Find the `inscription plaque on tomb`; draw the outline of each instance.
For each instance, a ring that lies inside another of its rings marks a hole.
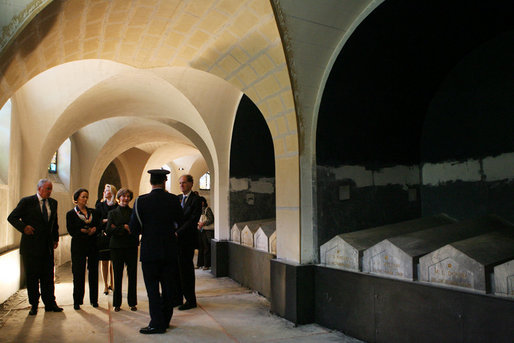
[[[246,225],[245,226],[241,232],[241,244],[250,247],[254,247],[254,234],[258,229],[260,224],[256,223],[250,223]]]
[[[399,249],[391,245],[385,249],[382,249],[382,246],[376,245],[375,246],[365,251],[363,259],[363,271],[384,276],[388,276],[398,278],[405,278],[411,280],[413,276],[412,269],[405,268],[409,260],[409,256]]]
[[[495,266],[499,265],[514,258],[514,232],[511,230],[503,230],[477,236],[449,244],[426,255],[420,258],[419,262],[420,270],[419,280],[446,286],[464,288],[483,293],[490,293],[492,289],[491,281],[493,278],[492,274]]]
[[[254,241],[255,247],[256,249],[264,251],[269,252],[269,240],[272,234],[275,232],[276,222],[272,221],[274,222],[266,223],[262,223],[257,230],[254,235]]]
[[[250,247],[255,247],[254,236],[258,229],[263,225],[267,225],[271,223],[275,222],[274,219],[261,219],[263,220],[258,220],[241,223],[240,224],[245,226],[241,230],[241,244]]]
[[[337,235],[320,247],[320,257],[321,263],[343,269],[357,271],[362,271],[363,252],[370,247],[378,243],[386,238],[405,233],[418,231],[432,227],[455,222],[455,220],[443,214],[435,216],[420,218],[403,222]]]
[[[492,231],[510,228],[505,223],[496,217],[489,216],[482,218],[469,220],[435,227],[405,234],[389,238],[382,241],[364,251],[363,258],[363,271],[375,274],[394,277],[411,281],[418,280],[418,263],[420,257],[437,249],[449,243],[458,241]]]
[[[495,295],[501,296],[514,297],[514,260],[512,260],[494,267],[495,292]]]
[[[232,226],[231,231],[230,238],[231,236],[231,241],[235,243],[240,244],[241,240],[241,232],[237,224],[237,223]]]

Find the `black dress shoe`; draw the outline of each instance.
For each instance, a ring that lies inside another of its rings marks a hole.
[[[179,310],[181,311],[190,309],[198,307],[196,303],[191,303],[187,302],[182,305],[178,307],[178,311]]]
[[[74,309],[76,310],[80,310],[80,305],[78,304],[74,304]]]
[[[166,331],[166,329],[158,328],[156,328],[149,326],[142,328],[139,331],[140,333],[145,334],[158,334],[165,333]]]
[[[63,308],[58,306],[56,304],[52,306],[45,307],[45,312],[62,312],[63,310]]]
[[[97,302],[93,303],[90,304],[95,308],[97,308],[99,306]]]
[[[36,305],[32,306],[29,312],[29,315],[36,315],[38,311],[38,307],[39,306]]]

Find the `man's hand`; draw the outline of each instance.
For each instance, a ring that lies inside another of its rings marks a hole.
[[[88,235],[90,235],[90,236],[96,233],[96,227],[93,227],[88,230]]]
[[[32,226],[28,225],[24,227],[24,233],[28,235],[33,235],[35,231],[35,230]]]
[[[124,224],[123,228],[130,234],[130,232],[131,232],[128,224]]]
[[[55,244],[53,246],[55,250],[58,246],[59,244],[59,242],[58,241],[53,243]]]

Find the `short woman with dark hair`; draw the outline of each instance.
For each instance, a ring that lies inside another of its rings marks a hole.
[[[137,260],[139,239],[138,236],[132,233],[128,225],[132,214],[132,209],[128,206],[133,197],[133,192],[128,189],[122,188],[117,192],[116,196],[119,206],[108,213],[108,219],[106,229],[107,233],[111,235],[110,243],[111,257],[114,269],[114,283],[113,306],[116,312],[121,311],[122,293],[122,282],[124,266],[127,265],[128,287],[127,299],[129,307],[133,311],[137,311]]]
[[[67,213],[66,218],[67,229],[72,238],[71,241],[71,253],[73,280],[73,291],[74,309],[78,311],[83,303],[85,289],[85,270],[87,261],[89,292],[90,303],[94,307],[98,307],[98,253],[96,241],[97,233],[97,227],[100,221],[100,217],[95,210],[87,207],[89,193],[87,189],[81,188],[73,194],[73,202],[77,205]]]

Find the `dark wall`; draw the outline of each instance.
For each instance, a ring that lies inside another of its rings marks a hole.
[[[317,266],[315,270],[315,322],[323,326],[342,331],[346,334],[370,342],[513,342],[514,338],[513,314],[514,303],[512,299],[489,296],[451,289],[429,286],[414,282],[408,282]]]
[[[240,222],[270,218],[275,218],[276,214],[275,201],[275,191],[268,193],[258,192],[254,191],[250,188],[243,190],[237,190],[231,189],[230,194],[230,227],[235,223]],[[263,178],[261,179],[242,179],[251,184],[254,182],[266,182],[272,184],[274,190],[275,186],[274,178]],[[250,194],[253,198],[253,204],[248,204],[246,196]],[[235,179],[231,179],[232,182]]]
[[[275,187],[274,183],[275,171],[273,141],[266,122],[259,110],[247,96],[243,94],[235,119],[231,144],[230,163],[230,171],[231,185],[234,180],[246,180],[249,188],[243,189],[235,188],[231,186],[229,203],[230,207],[230,225],[237,222],[275,217]],[[251,183],[269,179],[274,189],[270,192],[262,192],[252,189]],[[247,194],[254,197],[253,205],[247,202]]]
[[[508,33],[514,29],[514,2],[505,0],[491,1],[396,0],[383,2],[360,24],[346,43],[333,66],[325,87],[319,111],[316,146],[317,170],[318,242],[322,244],[336,234],[409,219],[414,217],[448,211],[452,214],[475,213],[479,204],[485,212],[513,213],[511,200],[505,198],[512,190],[512,181],[504,180],[464,189],[454,183],[449,189],[421,187],[422,166],[426,161],[459,160],[461,156],[476,158],[479,146],[488,151],[484,156],[492,156],[493,152],[512,152],[513,136],[511,132],[513,118],[512,59],[512,38]],[[345,171],[344,167],[360,167],[364,173],[390,173],[396,181],[381,183],[359,183],[356,176]],[[400,167],[420,168],[417,179],[396,174]],[[337,198],[338,187],[349,184],[351,197],[343,202]],[[419,190],[414,201],[408,201],[410,188]],[[455,74],[456,66],[467,65],[461,73]],[[491,43],[506,35],[493,50]],[[463,192],[461,197],[448,196],[457,191]],[[477,144],[468,141],[473,134]],[[483,50],[484,54],[472,54]],[[481,127],[486,129],[476,132]]]
[[[105,184],[109,184],[113,185],[119,190],[121,187],[121,181],[118,170],[117,169],[115,165],[111,162],[105,170],[101,178],[98,188],[98,199],[102,199],[103,197],[103,191],[105,187]]]
[[[317,166],[318,183],[318,226],[323,229],[318,231],[318,241],[320,246],[339,234],[402,221],[420,217],[419,185],[410,185],[410,189],[399,185],[391,185],[358,187],[352,179],[337,179],[334,174],[334,169],[330,167]],[[350,200],[339,200],[339,189],[342,185],[349,187]],[[415,199],[409,200],[409,189],[416,193]]]
[[[270,274],[270,262],[275,256],[269,253],[251,248],[231,242],[228,242],[228,262],[229,268],[228,275],[233,279],[242,285],[257,291],[262,295],[269,299],[271,297]]]
[[[463,219],[479,217],[489,213],[495,213],[514,222],[514,171],[511,167],[514,161],[514,77],[514,30],[501,34],[477,48],[459,62],[442,84],[435,96],[427,112],[422,139],[422,163],[426,165],[446,165],[446,170],[460,163],[468,163],[470,169],[474,168],[477,176],[473,179],[458,176],[451,179],[439,168],[431,172],[430,179],[442,179],[436,184],[423,184],[422,191],[423,215],[429,215],[443,211],[458,219]],[[493,161],[497,161],[492,168]]]

